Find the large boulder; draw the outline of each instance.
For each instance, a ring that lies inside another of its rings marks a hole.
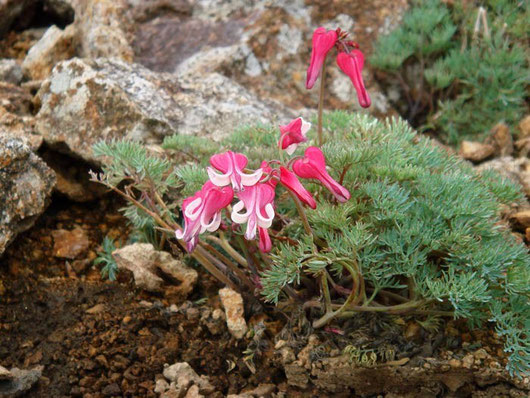
[[[0,255],[4,252],[8,244],[21,232],[25,231],[33,225],[36,219],[45,209],[49,203],[50,196],[55,182],[54,174],[41,159],[36,156],[22,141],[9,137],[0,130]]]
[[[210,73],[199,79],[192,77],[178,78],[172,74],[155,73],[138,64],[131,64],[115,59],[84,60],[76,58],[58,63],[49,78],[43,83],[36,97],[42,106],[36,117],[36,129],[44,138],[47,143],[58,149],[67,151],[91,163],[98,163],[92,152],[92,145],[98,141],[123,138],[137,140],[147,144],[160,143],[164,137],[175,133],[201,135],[207,135],[216,139],[228,134],[239,125],[251,123],[274,123],[294,115],[275,102],[265,103],[238,84],[218,73]]]

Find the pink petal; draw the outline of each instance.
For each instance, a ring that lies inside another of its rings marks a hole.
[[[338,36],[336,31],[328,31],[327,33],[324,27],[319,27],[314,31],[312,41],[312,50],[310,64],[307,71],[306,88],[311,90],[319,75],[325,60],[326,55],[334,46],[337,40]]]
[[[302,202],[306,204],[313,209],[317,208],[316,207],[316,202],[312,196],[299,181],[295,174],[291,172],[287,169],[283,167],[280,167],[280,183],[295,194]]]
[[[359,50],[352,50],[349,54],[343,52],[339,53],[336,60],[339,67],[345,74],[349,76],[356,90],[359,102],[362,107],[366,108],[371,105],[371,100],[366,90],[362,76],[362,71],[364,64],[364,54]]]
[[[258,228],[259,238],[259,245],[258,245],[261,252],[266,253],[270,252],[272,245],[270,237],[266,228],[260,228],[262,227]]]

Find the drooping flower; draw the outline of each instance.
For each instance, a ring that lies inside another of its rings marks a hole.
[[[280,167],[280,183],[296,195],[302,202],[306,204],[313,209],[317,208],[316,207],[316,203],[310,192],[305,189],[305,188],[298,179],[295,174],[284,167]]]
[[[272,169],[267,161],[263,161],[259,167],[263,170],[263,174],[261,180],[260,178],[260,182],[264,182],[262,181],[267,180],[265,183],[269,185],[274,189],[276,188],[278,182],[276,178],[271,178],[273,173],[273,169]]]
[[[275,214],[273,204],[275,193],[274,189],[271,185],[264,183],[259,183],[255,185],[247,187],[243,191],[239,192],[238,197],[240,201],[234,205],[232,212],[232,221],[239,224],[247,223],[245,238],[250,241],[256,237],[256,231],[258,228],[265,229],[265,231],[260,230],[260,249],[268,246],[266,241],[268,238],[267,228],[271,226]],[[247,211],[243,213],[243,209]]]
[[[307,141],[307,133],[311,126],[311,123],[305,121],[300,117],[291,121],[289,124],[280,126],[280,130],[281,134],[280,138],[279,143],[280,148],[285,150],[290,155],[295,151],[299,144]]]
[[[359,104],[364,108],[368,108],[371,104],[371,100],[366,90],[362,76],[362,71],[364,64],[364,54],[359,50],[355,49],[348,53],[344,52],[340,52],[337,57],[337,64],[342,71],[347,75],[348,75],[354,86],[357,93]]]
[[[292,168],[295,174],[299,177],[319,180],[336,198],[340,202],[346,202],[351,196],[349,191],[333,179],[327,172],[326,167],[325,158],[321,150],[316,147],[308,147],[305,152],[304,157],[296,160],[293,164]]]
[[[198,235],[204,232],[208,231],[212,232],[218,229],[221,223],[221,210],[230,204],[233,198],[234,194],[233,190],[229,185],[221,188],[208,181],[203,186],[200,191],[197,191],[193,196],[186,198],[183,202],[182,208],[185,224],[184,230],[176,231],[176,238],[186,241],[188,253],[193,251],[198,242]]]
[[[259,241],[258,246],[261,252],[265,253],[269,253],[272,248],[272,243],[267,228],[258,227],[259,239]]]
[[[314,31],[312,39],[312,48],[310,64],[307,71],[306,88],[311,90],[319,75],[325,60],[326,55],[333,47],[337,41],[338,35],[336,31],[328,31],[323,27],[319,27]]]
[[[231,184],[235,191],[239,191],[243,189],[243,186],[251,186],[257,183],[262,176],[263,170],[259,169],[254,172],[255,173],[247,174],[242,171],[246,166],[248,162],[247,156],[241,154],[228,151],[224,153],[213,155],[210,159],[210,163],[213,167],[208,167],[207,172],[212,183],[221,187]],[[214,168],[224,174],[217,173],[213,168]]]

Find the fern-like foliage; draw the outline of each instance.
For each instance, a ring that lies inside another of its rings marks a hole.
[[[381,79],[388,84],[398,84],[407,103],[404,108],[400,102],[395,104],[412,122],[422,129],[434,129],[447,143],[458,144],[465,139],[480,140],[486,137],[489,131],[496,123],[503,121],[509,125],[515,125],[522,117],[526,109],[525,99],[528,95],[527,87],[530,81],[528,70],[528,2],[504,0],[492,0],[481,2],[487,12],[487,28],[480,24],[484,32],[474,32],[478,9],[468,2],[456,2],[451,7],[439,0],[423,1],[414,1],[410,10],[404,17],[402,25],[388,35],[380,38],[375,47],[371,63],[386,74]]]

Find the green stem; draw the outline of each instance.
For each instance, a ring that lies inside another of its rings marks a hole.
[[[320,148],[323,144],[323,110],[324,102],[325,80],[325,62],[322,67],[320,78],[319,100],[318,109],[318,124],[317,128],[318,136],[318,144]]]

